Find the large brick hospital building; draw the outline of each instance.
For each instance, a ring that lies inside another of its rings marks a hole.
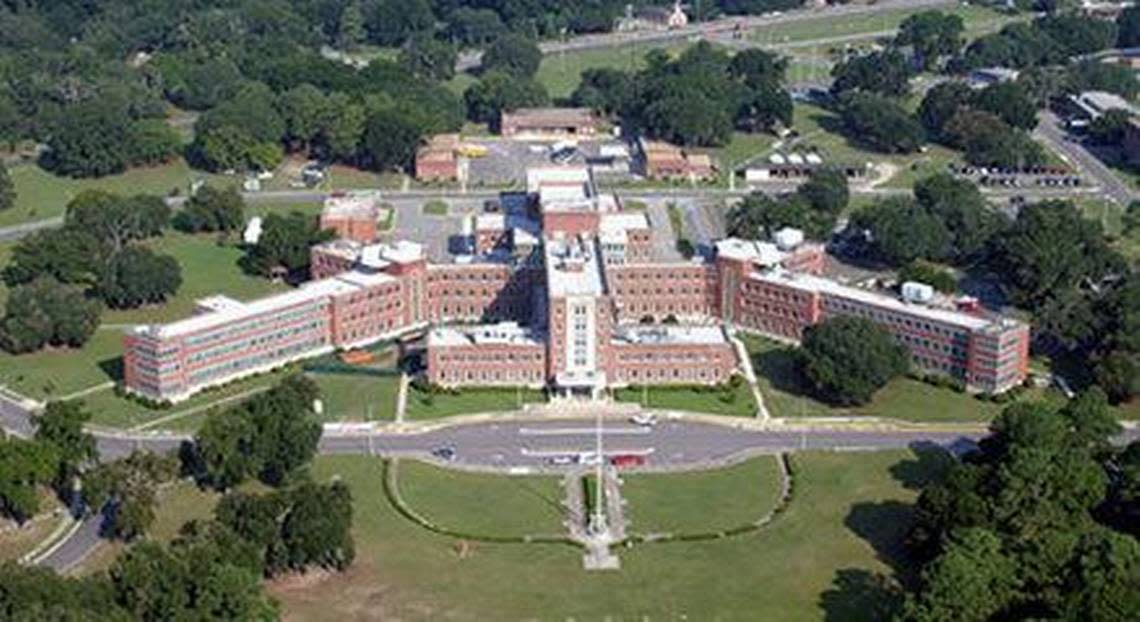
[[[426,334],[428,380],[444,385],[540,385],[563,394],[597,396],[607,387],[646,384],[711,384],[726,380],[739,368],[738,353],[727,331],[746,330],[797,341],[807,327],[840,314],[864,317],[887,328],[911,353],[915,369],[954,376],[976,391],[1001,392],[1023,381],[1027,368],[1029,334],[1025,323],[941,304],[906,302],[896,296],[842,284],[823,277],[824,248],[788,236],[776,243],[723,239],[707,257],[690,260],[662,260],[654,256],[650,223],[643,211],[626,210],[616,196],[598,193],[588,169],[562,167],[530,171],[525,204],[501,213],[476,216],[470,225],[470,253],[449,262],[429,262],[423,246],[413,242],[377,243],[373,227],[348,222],[356,213],[371,219],[369,209],[338,210],[336,228],[344,237],[312,248],[313,280],[293,290],[245,303],[221,296],[200,300],[197,314],[178,322],[135,327],[125,338],[125,384],[130,391],[158,400],[180,401],[204,388],[336,350],[358,347],[385,339]]]

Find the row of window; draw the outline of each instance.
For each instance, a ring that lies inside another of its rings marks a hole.
[[[295,343],[251,356],[241,357],[200,369],[191,374],[189,378],[190,382],[196,385],[251,369],[281,362],[294,357],[304,352],[318,349],[326,345],[326,340],[322,337]]]
[[[259,315],[246,318],[221,326],[210,331],[189,336],[183,342],[188,346],[198,346],[224,340],[241,333],[258,328],[267,323],[286,323],[310,315],[323,312],[327,305],[327,299],[319,299],[308,304],[288,310],[276,312],[271,315]]]
[[[200,362],[217,358],[236,352],[256,349],[267,344],[275,343],[287,340],[297,335],[312,332],[323,336],[327,331],[324,320],[312,320],[302,324],[283,327],[270,332],[254,334],[231,343],[226,343],[193,353],[186,358],[186,363],[190,366]]]

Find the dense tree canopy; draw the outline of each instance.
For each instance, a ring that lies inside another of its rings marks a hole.
[[[956,54],[964,44],[963,36],[964,24],[960,16],[935,10],[929,10],[916,13],[903,20],[893,43],[897,46],[908,46],[913,49],[923,68],[929,70],[936,67],[941,59]]]
[[[4,349],[14,353],[32,352],[46,346],[67,347],[80,347],[89,339],[98,326],[101,309],[99,301],[88,299],[80,287],[63,284],[49,276],[42,276],[28,283],[15,287],[9,292],[4,315],[0,320],[0,335]]]
[[[921,124],[898,104],[887,98],[869,93],[851,93],[841,100],[841,115],[845,130],[848,134],[873,149],[885,153],[911,153],[917,151],[925,141],[925,133]]]
[[[243,269],[262,276],[272,276],[280,271],[297,281],[307,279],[310,259],[309,247],[333,238],[332,232],[319,230],[317,221],[314,217],[298,212],[292,212],[287,215],[272,213],[265,217],[263,222],[262,233],[257,243],[247,247],[246,254],[241,261]]]
[[[909,90],[909,80],[911,72],[908,62],[901,52],[894,49],[887,50],[854,57],[837,64],[832,71],[833,79],[831,90],[835,95],[851,91],[859,91],[891,96],[905,95]]]
[[[801,351],[803,372],[821,398],[831,403],[842,405],[857,405],[869,402],[876,391],[893,378],[905,373],[909,367],[909,354],[904,347],[896,344],[890,333],[880,326],[864,318],[848,317],[836,317],[805,330]]]
[[[1108,438],[1120,430],[1108,410],[1104,395],[1093,390],[1060,407],[1031,401],[1010,406],[992,423],[992,434],[981,442],[981,450],[950,466],[947,474],[925,488],[918,501],[915,526],[909,542],[923,564],[920,582],[908,596],[903,619],[921,620],[1049,619],[1074,615],[1099,620],[1126,620],[1140,603],[1136,590],[1140,576],[1140,548],[1133,537],[1120,535],[1094,519],[1119,500],[1116,492],[1128,484],[1125,479],[1109,480],[1104,460],[1118,460]]]
[[[483,55],[481,65],[485,72],[499,71],[518,79],[532,79],[537,71],[543,55],[534,41],[524,36],[516,34],[507,34],[497,38],[488,46]]]
[[[818,171],[792,195],[777,198],[755,191],[730,209],[727,218],[728,233],[732,236],[747,239],[768,239],[777,231],[785,227],[791,227],[803,230],[809,238],[824,240],[830,235],[840,214],[848,205],[849,193],[845,174],[841,170],[824,168]]]
[[[232,186],[222,189],[218,189],[211,186],[203,186],[191,197],[173,219],[172,223],[176,228],[190,233],[203,232],[228,232],[240,229],[244,223],[244,200],[237,188]]]
[[[203,482],[219,489],[228,489],[253,476],[273,485],[281,484],[314,455],[322,428],[311,411],[318,392],[312,381],[302,376],[291,376],[269,391],[251,398],[240,404],[210,417],[196,435],[193,445],[185,456],[188,469],[196,474]]]

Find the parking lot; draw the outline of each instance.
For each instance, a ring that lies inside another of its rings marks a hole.
[[[467,187],[512,186],[521,187],[525,182],[527,168],[552,165],[552,143],[495,139],[470,139],[466,141],[484,147],[489,151],[485,156],[469,158],[467,168]],[[586,163],[586,157],[598,155],[601,145],[619,144],[612,141],[579,141],[572,156],[560,160],[558,164],[581,165]],[[620,165],[609,171],[595,165],[595,172],[622,177],[631,177],[628,164]]]
[[[1017,168],[958,166],[951,164],[950,171],[959,177],[971,180],[983,187],[1032,188],[1071,188],[1080,187],[1085,184],[1080,175],[1066,167],[1050,166],[1041,166]]]

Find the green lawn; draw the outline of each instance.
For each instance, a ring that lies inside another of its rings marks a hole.
[[[908,378],[895,379],[877,393],[870,405],[854,408],[842,408],[829,406],[812,398],[805,379],[801,378],[791,351],[792,346],[786,346],[765,338],[752,335],[740,335],[751,355],[766,407],[774,417],[874,416],[926,422],[988,421],[1002,409],[1001,405],[978,400],[969,395],[934,386]]]
[[[672,56],[678,54],[689,45],[684,42],[664,42],[628,45],[617,47],[597,48],[545,55],[534,78],[546,88],[552,98],[568,98],[578,85],[583,71],[594,68],[611,68],[621,70],[637,70],[645,67],[645,55],[653,49],[663,49]]]
[[[742,383],[736,387],[725,391],[710,388],[681,386],[677,387],[664,386],[634,387],[616,389],[613,394],[616,400],[624,402],[639,402],[643,407],[671,410],[677,410],[730,416],[751,417],[756,415],[756,404],[751,391],[746,383]]]
[[[304,587],[278,585],[271,588],[290,620],[429,620],[629,620],[870,620],[866,587],[875,575],[907,570],[899,548],[910,523],[915,489],[934,461],[917,459],[907,451],[877,453],[816,453],[797,456],[796,494],[789,507],[769,527],[749,534],[715,541],[648,543],[620,550],[621,571],[585,573],[579,549],[553,544],[461,544],[456,539],[434,534],[401,517],[382,496],[380,461],[359,457],[320,457],[312,471],[319,481],[340,478],[353,490],[357,558],[351,570]],[[520,510],[514,499],[500,504],[496,497],[474,520],[484,520],[484,512],[499,513],[493,524],[514,524]],[[455,520],[466,518],[461,512],[472,502],[449,502]],[[636,506],[629,509],[636,530]]]
[[[29,354],[15,355],[0,351],[0,383],[5,385],[22,394],[39,399],[60,396],[121,378],[122,333],[117,330],[98,330],[83,348],[75,349],[59,349],[45,350]]]
[[[564,514],[561,505],[563,494],[559,478],[551,476],[501,476],[469,473],[440,468],[419,462],[405,460],[398,463],[397,489],[407,506],[420,516],[443,528],[479,536],[518,537],[529,535],[563,535],[566,531],[562,525]]]
[[[116,428],[130,428],[161,418],[171,417],[171,422],[155,426],[155,429],[171,429],[181,431],[195,431],[215,407],[233,405],[246,398],[240,396],[268,388],[289,374],[289,370],[279,370],[274,372],[236,381],[200,392],[189,399],[166,408],[151,408],[127,397],[118,395],[113,389],[102,390],[82,397],[83,402],[92,415],[92,424]]]
[[[869,14],[840,16],[829,16],[755,28],[751,31],[750,38],[765,45],[770,45],[882,32],[895,30],[909,16],[919,11],[912,9],[889,10]],[[959,15],[963,19],[967,38],[972,38],[988,31],[995,30],[1004,24],[1025,17],[1010,16],[982,6],[949,6],[949,1],[945,7],[936,7],[946,13]],[[835,47],[842,47],[843,43],[836,43]]]
[[[926,423],[969,422],[986,422],[991,420],[1008,405],[981,400],[971,395],[932,385],[907,377],[894,379],[877,393],[869,405],[851,408],[834,407],[812,398],[809,387],[796,369],[791,347],[757,335],[741,334],[741,338],[750,352],[766,406],[773,417],[826,417],[871,416]],[[1119,420],[1140,420],[1140,398],[1112,408],[1112,412]],[[1033,389],[1019,399],[1040,399],[1060,403],[1064,398],[1058,391]]]
[[[262,277],[248,275],[239,268],[238,261],[244,253],[234,245],[218,245],[216,237],[208,234],[190,235],[169,231],[165,235],[148,242],[156,251],[169,254],[176,258],[181,266],[183,282],[175,297],[162,305],[122,311],[107,310],[102,321],[109,324],[125,324],[167,322],[184,318],[192,315],[195,300],[218,293],[242,300],[248,300],[287,290],[287,286]]]
[[[33,164],[25,164],[12,167],[10,171],[17,195],[16,203],[12,209],[0,212],[0,227],[22,222],[38,220],[62,215],[67,203],[83,190],[97,189],[126,194],[144,193],[165,196],[175,189],[184,195],[188,192],[190,183],[196,179],[204,179],[217,184],[237,183],[233,178],[192,170],[180,159],[165,165],[132,169],[122,174],[93,179],[76,179],[54,175]]]
[[[328,421],[357,421],[390,420],[394,419],[399,383],[399,376],[380,376],[365,374],[327,373],[310,373],[309,377],[313,379],[320,388],[324,407],[323,418]]]
[[[422,209],[423,214],[435,216],[446,216],[448,213],[449,207],[447,203],[441,200],[432,200],[423,204]]]
[[[405,415],[408,420],[431,419],[455,415],[491,412],[511,411],[520,408],[522,404],[545,401],[545,394],[538,389],[499,387],[469,388],[461,389],[456,393],[444,391],[430,395],[410,385]]]
[[[761,457],[724,469],[671,474],[623,474],[622,496],[627,502],[626,517],[630,522],[629,532],[640,534],[664,533],[681,534],[707,533],[739,527],[755,522],[774,507],[779,495],[779,474],[776,457]]]

